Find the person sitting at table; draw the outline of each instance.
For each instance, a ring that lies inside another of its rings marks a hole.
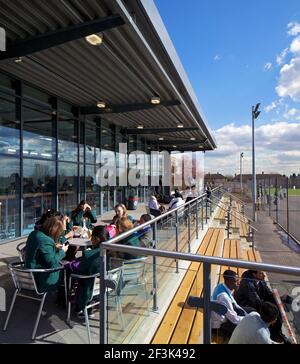
[[[184,205],[184,200],[182,199],[182,195],[179,193],[175,193],[174,197],[171,201],[169,205],[169,206],[168,210],[172,210],[182,205]]]
[[[92,244],[92,248],[87,250],[83,251],[83,256],[73,263],[72,272],[82,275],[91,275],[99,273],[100,261],[100,247],[101,243],[109,240],[109,234],[106,226],[94,226],[91,237]],[[91,298],[93,290],[93,279],[79,279],[79,285],[76,292],[76,307],[77,317],[84,318],[84,313],[83,311],[85,307],[89,302]],[[107,258],[107,269],[108,267],[110,254],[108,251]],[[92,315],[90,311],[90,316]]]
[[[88,229],[92,229],[93,225],[92,224],[97,222],[97,219],[96,214],[87,203],[85,200],[82,200],[75,210],[72,211],[71,216],[73,226],[78,226],[83,227],[84,225],[84,219],[86,222],[86,226]]]
[[[48,269],[60,267],[60,263],[64,258],[68,247],[60,243],[60,238],[64,230],[64,224],[61,216],[52,216],[47,219],[40,225],[38,230],[34,230],[28,237],[26,244],[25,263],[25,268],[32,269]],[[46,292],[55,290],[59,287],[61,274],[57,271],[52,273],[39,273],[35,274],[38,290],[41,292]]]
[[[153,194],[150,198],[148,205],[151,215],[153,215],[155,217],[160,216],[162,212],[161,211],[161,206],[158,202],[155,196]]]
[[[127,231],[131,230],[134,226],[132,222],[126,217],[122,217],[116,221],[116,226],[118,234],[119,235]],[[138,236],[135,234],[133,234],[117,243],[119,244],[128,245],[137,247],[141,246],[141,243]],[[131,259],[135,259],[139,257],[129,253],[117,253],[117,257],[120,258],[127,260]]]
[[[149,224],[141,230],[138,231],[134,234],[139,238],[140,242],[140,245],[143,247],[151,247],[151,245],[153,241],[153,231],[151,225]],[[147,222],[151,221],[151,216],[148,214],[143,214],[140,218],[138,226],[146,223]]]
[[[128,215],[127,209],[125,205],[123,204],[117,204],[115,207],[115,213],[116,213],[114,217],[113,216],[112,224],[116,225],[116,221],[121,218],[125,218],[129,219],[132,223],[133,224],[137,221],[130,215]]]

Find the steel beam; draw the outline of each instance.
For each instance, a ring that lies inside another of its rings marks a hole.
[[[42,34],[17,42],[11,44],[7,44],[7,50],[4,52],[0,52],[0,60],[3,60],[11,58],[25,56],[57,46],[61,45],[68,42],[83,38],[83,37],[124,25],[126,23],[120,15],[116,14],[107,17],[86,22],[70,26],[70,27],[60,29]]]
[[[162,101],[160,104],[156,105],[151,104],[150,101],[147,103],[126,104],[120,105],[108,105],[108,107],[103,109],[101,109],[96,106],[86,107],[82,107],[81,110],[81,114],[84,115],[110,114],[123,113],[138,111],[152,109],[164,106],[165,107],[179,106],[180,102],[177,100],[172,100],[168,101]]]

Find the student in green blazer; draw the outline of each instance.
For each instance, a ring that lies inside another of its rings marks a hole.
[[[91,275],[99,273],[100,259],[100,245],[101,243],[109,240],[109,234],[105,226],[98,226],[94,227],[91,238],[93,244],[92,249],[84,251],[78,270],[78,274],[85,275]],[[90,300],[92,295],[93,289],[93,279],[84,279],[79,281],[78,291],[76,294],[76,300],[78,316],[83,317],[82,311]],[[107,259],[108,264],[110,259]]]
[[[115,213],[116,213],[114,217],[113,216],[112,224],[114,224],[115,225],[118,219],[125,218],[126,218],[132,222],[134,225],[137,221],[130,215],[128,215],[128,212],[126,206],[123,204],[120,204],[116,205],[114,209],[115,209]]]
[[[60,266],[59,262],[64,258],[68,247],[59,243],[59,240],[63,233],[64,229],[64,224],[61,218],[57,216],[52,216],[44,221],[42,225],[40,225],[38,230],[34,230],[28,237],[26,244],[25,267],[29,269],[47,269],[56,268]],[[40,292],[46,292],[58,289],[60,281],[60,271],[50,273],[41,273],[35,274],[37,285]]]
[[[118,235],[130,230],[134,227],[132,221],[125,217],[122,218],[117,220],[116,224],[116,228],[118,233]],[[137,234],[133,234],[128,237],[120,241],[118,244],[128,245],[138,247],[142,246],[141,245],[141,240],[140,242],[139,237]],[[140,257],[129,253],[117,253],[119,258],[121,258],[126,260],[131,259],[136,259]]]
[[[86,219],[86,226],[88,229],[92,229],[93,225],[92,224],[97,222],[97,220],[96,213],[92,211],[90,205],[87,204],[85,200],[84,200],[80,202],[80,203],[76,208],[76,209],[72,211],[71,216],[71,218],[73,226],[83,226],[84,219]]]

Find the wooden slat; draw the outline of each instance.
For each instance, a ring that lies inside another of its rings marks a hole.
[[[172,344],[183,344],[187,343],[188,338],[190,334],[190,331],[192,327],[195,315],[196,309],[192,309],[185,303],[170,342]],[[190,291],[189,296],[200,296],[202,292],[203,286],[203,270],[202,265],[199,267],[195,281],[194,281]],[[212,256],[214,252],[218,239],[219,233],[219,229],[215,229],[212,236],[207,250],[205,255]]]
[[[195,278],[200,265],[200,263],[194,263],[196,262],[190,264],[190,266],[183,280],[181,285],[178,289],[163,319],[161,324],[158,329],[152,341],[153,344],[164,344],[169,343],[182,309],[179,304],[185,302],[191,286]],[[207,232],[199,249],[197,254],[203,255],[205,254],[210,241],[213,234],[213,229],[210,228]]]
[[[191,344],[199,344],[200,338],[200,333],[202,329],[203,331],[203,314],[202,310],[197,309],[193,325],[189,339],[188,343]],[[218,239],[214,253],[214,256],[222,256],[224,247],[224,243],[223,245],[225,231],[223,229],[219,231],[219,234]],[[219,277],[218,275],[218,271],[220,267],[214,265],[211,270],[211,274],[212,280],[214,276],[216,279],[215,285],[218,284]]]

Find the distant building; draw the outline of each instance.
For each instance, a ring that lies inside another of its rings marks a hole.
[[[267,174],[263,173],[261,174],[256,174],[256,177],[257,185],[261,184],[270,185],[268,184],[275,186],[277,182],[277,186],[285,186],[286,184],[286,177],[279,174]],[[242,176],[242,180],[245,184],[248,182],[252,181],[252,174],[243,174]],[[240,182],[240,174],[236,175],[233,179],[234,182]]]
[[[227,182],[227,178],[226,177],[219,173],[213,174],[209,173],[207,174],[206,174],[204,178],[204,183],[206,187],[207,184],[211,184],[214,188],[215,187],[222,185]]]

